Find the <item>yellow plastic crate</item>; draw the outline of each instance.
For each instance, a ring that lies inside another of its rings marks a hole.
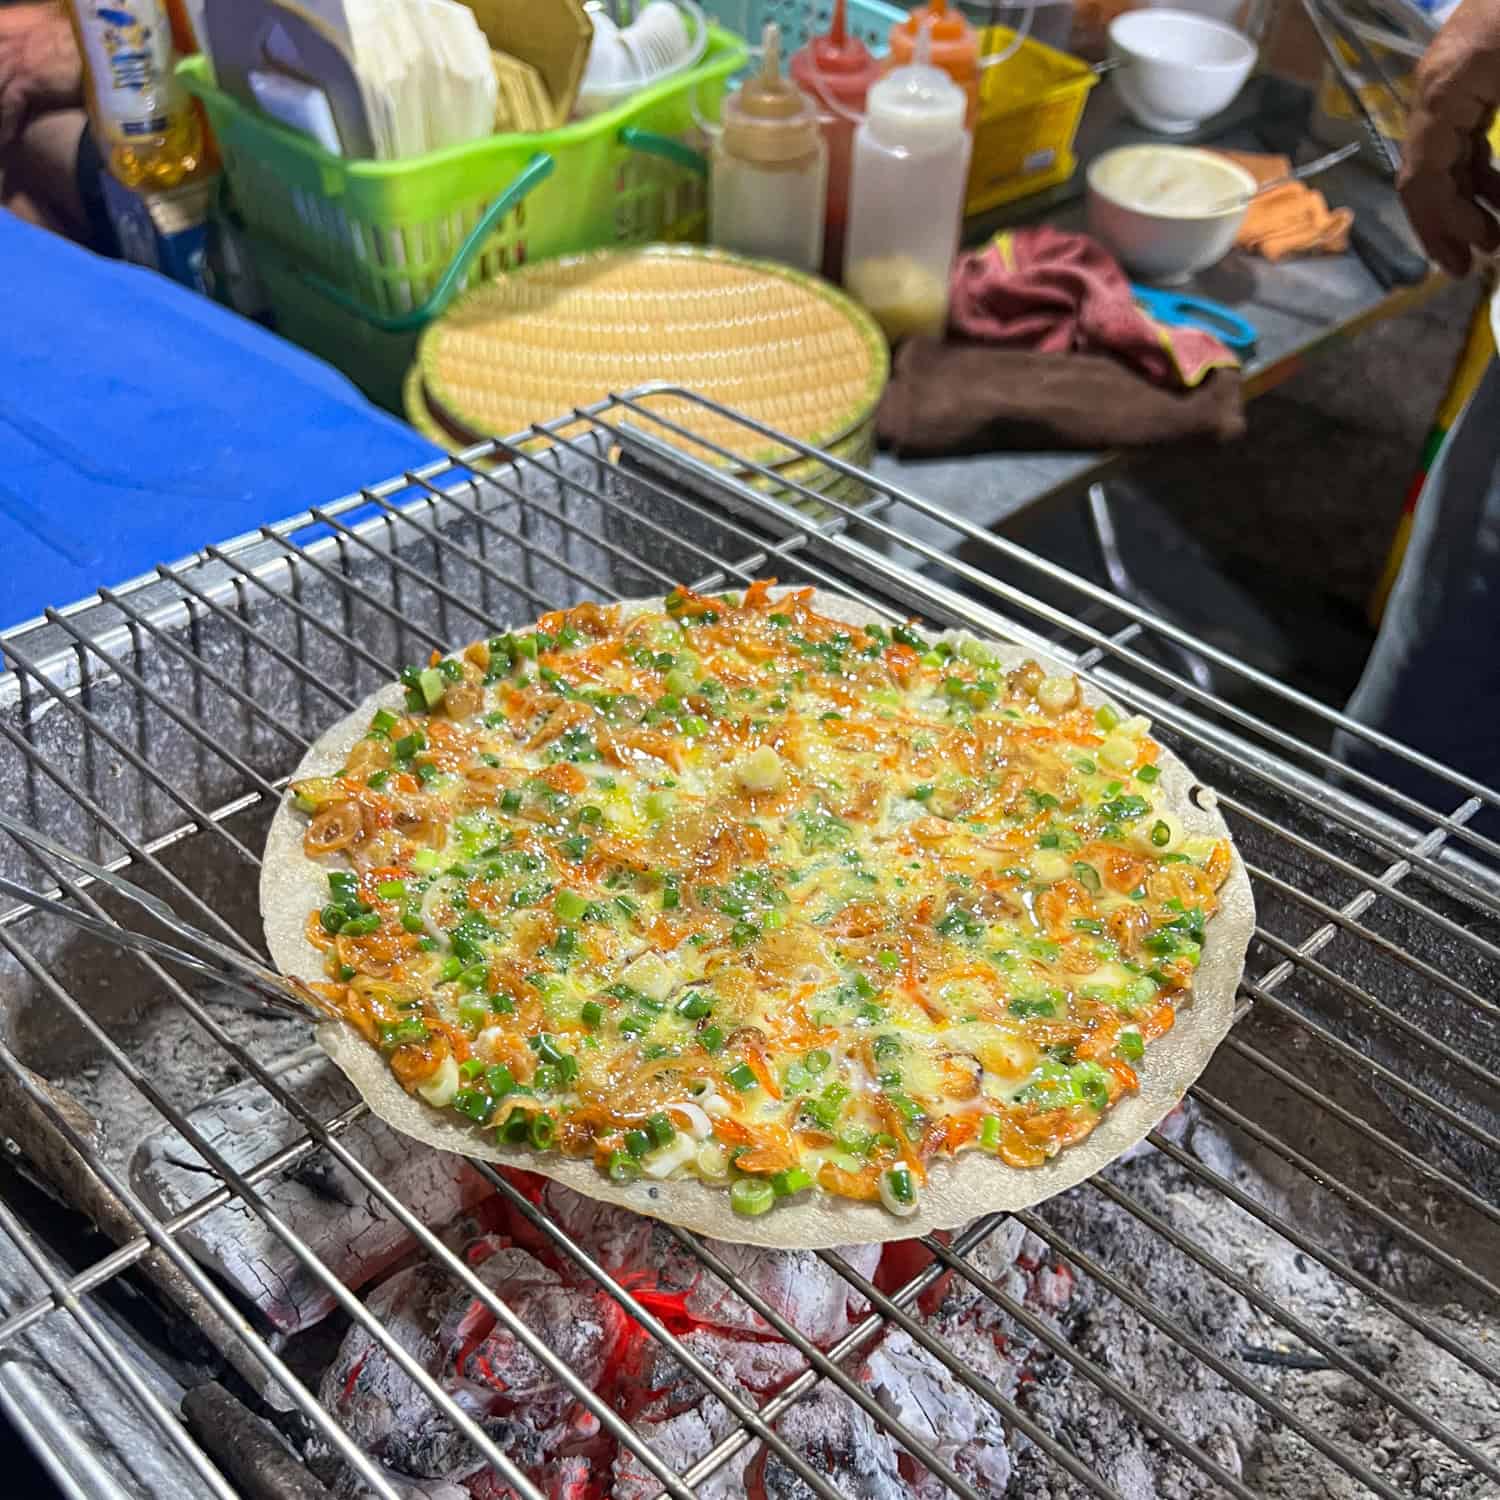
[[[1097,76],[1085,62],[1027,37],[1012,57],[981,72],[980,95],[965,213],[973,215],[1067,180],[1076,166],[1072,146],[1089,91]],[[981,31],[981,50],[984,56],[1002,52],[1013,43],[1015,32],[999,26]]]

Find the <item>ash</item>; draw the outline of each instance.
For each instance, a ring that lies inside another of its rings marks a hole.
[[[1438,1441],[1115,1204],[1087,1185],[1044,1206],[1036,1217],[1115,1273],[1153,1308],[1398,1490],[1428,1500],[1481,1500],[1500,1491]],[[1493,1458],[1500,1457],[1500,1392],[1162,1154],[1148,1150],[1108,1175],[1135,1204],[1159,1216],[1302,1320],[1348,1358]],[[1066,1311],[1052,1322],[1076,1350],[1098,1362],[1198,1448],[1258,1495],[1288,1500],[1354,1500],[1371,1492],[1086,1275],[1078,1275]],[[1127,1500],[1178,1500],[1225,1493],[1221,1486],[1055,1357],[1036,1354],[1039,1373],[1022,1402],[1027,1412]],[[1464,1307],[1423,1256],[1394,1240],[1358,1238],[1354,1265],[1385,1288],[1400,1286],[1409,1309],[1488,1360],[1494,1360],[1494,1318]],[[1292,1175],[1190,1109],[1181,1135],[1187,1149],[1268,1209],[1289,1217],[1321,1245],[1351,1244],[1338,1233],[1319,1233]],[[1073,1500],[1089,1492],[1022,1438],[1006,1500]]]

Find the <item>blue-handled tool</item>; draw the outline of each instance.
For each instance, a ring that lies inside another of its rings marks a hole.
[[[1156,321],[1173,326],[1190,326],[1211,333],[1237,354],[1249,353],[1257,341],[1257,329],[1225,305],[1213,301],[1154,287],[1132,284],[1131,289],[1137,301]]]

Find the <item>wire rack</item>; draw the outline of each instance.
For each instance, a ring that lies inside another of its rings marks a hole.
[[[1309,1494],[1500,1494],[1495,1434],[1434,1395],[1451,1379],[1496,1396],[1500,1372],[1484,1334],[1439,1312],[1497,1306],[1497,988],[1500,977],[1500,845],[1484,829],[1500,795],[1381,740],[1174,626],[917,497],[686,393],[653,386],[408,474],[53,612],[0,638],[0,805],[169,898],[181,913],[250,952],[260,947],[253,902],[259,840],[288,772],[316,734],[407,661],[585,599],[734,586],[768,574],[858,595],[878,619],[910,616],[1014,639],[1068,661],[1117,701],[1145,714],[1216,792],[1255,881],[1259,918],[1235,1028],[1186,1108],[1244,1154],[1277,1165],[1284,1191],[1271,1197],[1234,1169],[1158,1131],[1147,1164],[1114,1169],[1020,1220],[1123,1329],[1171,1353],[1306,1456]],[[685,1472],[675,1471],[361,1162],[345,1140],[361,1109],[311,1110],[286,1083],[266,1049],[168,967],[86,946],[50,917],[23,907],[0,913],[0,990],[8,1004],[0,1083],[81,1158],[124,1210],[110,1251],[64,1261],[24,1211],[0,1203],[0,1225],[30,1270],[0,1311],[0,1401],[74,1493],[139,1493],[117,1477],[100,1491],[63,1458],[69,1419],[4,1373],[32,1333],[59,1324],[118,1386],[139,1429],[190,1477],[185,1493],[235,1494],[140,1365],[106,1298],[124,1273],[149,1261],[166,1268],[236,1340],[235,1368],[257,1374],[375,1494],[394,1499],[393,1485],[183,1245],[184,1231],[237,1198],[409,1375],[513,1493],[541,1495],[512,1454],[451,1399],[266,1201],[267,1187],[318,1151],[340,1164],[679,1500],[751,1444],[765,1445],[807,1492],[833,1500],[843,1492],[780,1420],[815,1385],[836,1386],[949,1492],[974,1500],[993,1494],[851,1376],[852,1358],[893,1325],[999,1413],[1016,1444],[1053,1475],[1047,1493],[1121,1498],[1123,1481],[1021,1389],[1007,1395],[948,1347],[920,1308],[944,1275],[974,1287],[1076,1389],[1149,1435],[1150,1451],[1188,1477],[1171,1493],[1259,1494],[1255,1472],[1180,1425],[1172,1390],[1150,1389],[979,1269],[977,1254],[1004,1223],[999,1215],[926,1247],[933,1258],[903,1286],[880,1292],[833,1251],[821,1258],[868,1300],[869,1311],[838,1344],[820,1349],[691,1234],[671,1233],[797,1349],[803,1371],[759,1406],[735,1390],[505,1177],[481,1167],[494,1189],[728,1407],[734,1429]],[[133,1042],[122,991],[171,1010],[296,1122],[290,1145],[247,1167],[232,1166],[188,1119],[201,1097],[172,1090]],[[82,1046],[139,1105],[182,1132],[215,1171],[199,1201],[171,1218],[152,1213],[113,1154],[64,1103],[68,1048]],[[1210,1233],[1164,1215],[1143,1193],[1141,1171],[1167,1172],[1337,1283],[1340,1312],[1310,1312]],[[1437,1465],[1404,1469],[1298,1401],[1273,1368],[1302,1359],[1334,1374]],[[1145,1266],[1163,1259],[1250,1306],[1278,1357],[1238,1357],[1148,1283]],[[1424,1399],[1365,1358],[1339,1332],[1351,1307],[1384,1317],[1405,1350],[1426,1350],[1435,1371]],[[109,919],[108,895],[7,845],[0,869]],[[1341,733],[1382,754],[1406,791],[1352,768],[1325,748]],[[680,448],[698,415],[733,419],[741,442]],[[1108,1212],[1133,1229],[1117,1254],[1076,1227]],[[1422,1473],[1447,1475],[1452,1490],[1417,1489]]]

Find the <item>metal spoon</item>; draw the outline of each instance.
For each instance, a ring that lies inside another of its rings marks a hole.
[[[1278,176],[1258,185],[1253,192],[1231,195],[1204,211],[1208,213],[1220,213],[1246,206],[1256,198],[1276,188],[1314,176],[1355,155],[1363,148],[1361,142],[1351,142]]]

